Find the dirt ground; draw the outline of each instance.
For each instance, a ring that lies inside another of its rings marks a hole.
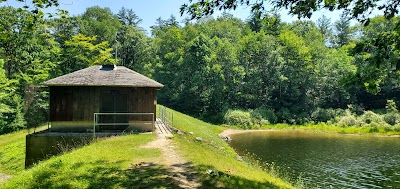
[[[11,177],[11,175],[3,174],[5,173],[0,173],[0,184],[4,181],[10,179]]]
[[[160,131],[156,126],[157,140],[153,141],[142,146],[144,148],[157,148],[161,150],[162,154],[162,159],[160,163],[166,167],[171,173],[172,178],[177,182],[180,187],[185,188],[197,188],[201,186],[201,185],[196,178],[196,172],[190,169],[191,163],[184,159],[176,152],[175,147],[172,143],[171,139],[167,139],[173,136],[170,132]]]

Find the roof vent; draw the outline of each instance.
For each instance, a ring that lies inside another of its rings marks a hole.
[[[113,64],[104,64],[106,65],[102,65],[100,68],[100,70],[104,71],[108,71],[116,69],[116,66]]]

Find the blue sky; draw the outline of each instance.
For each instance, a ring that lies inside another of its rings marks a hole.
[[[71,15],[77,15],[81,14],[89,7],[97,5],[101,7],[109,7],[112,12],[116,13],[123,7],[135,10],[135,12],[143,21],[140,26],[150,32],[150,26],[154,25],[158,17],[165,19],[169,18],[171,14],[175,16],[179,21],[183,20],[186,16],[181,17],[179,11],[181,5],[189,2],[189,0],[133,0],[129,1],[125,0],[59,0],[60,4],[60,9],[68,10]],[[339,19],[340,12],[337,11],[333,12],[327,11],[322,10],[313,14],[311,20],[315,21],[324,14],[334,22]],[[243,20],[247,19],[249,15],[249,8],[240,7],[235,10],[229,11],[233,15],[242,19]],[[287,11],[281,10],[280,12],[282,20],[286,22],[291,22],[298,19],[297,17],[293,17],[287,14]],[[16,7],[23,6],[23,3],[16,2],[15,0],[8,0],[4,3],[0,3],[0,5],[8,5]],[[213,16],[215,17],[221,14],[218,13]]]

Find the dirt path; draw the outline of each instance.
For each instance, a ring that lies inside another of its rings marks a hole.
[[[153,141],[142,146],[144,148],[157,148],[161,150],[162,154],[162,161],[159,163],[163,165],[172,173],[171,177],[176,181],[180,187],[185,188],[197,188],[201,186],[201,185],[196,178],[196,173],[190,168],[191,164],[185,160],[176,152],[175,147],[169,138],[173,135],[170,133],[162,132],[156,129],[157,136],[157,140]]]
[[[0,184],[4,181],[9,180],[11,177],[11,175],[3,174],[5,173],[0,173]]]

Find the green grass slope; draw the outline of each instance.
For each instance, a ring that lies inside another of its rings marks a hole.
[[[0,135],[0,172],[12,175],[16,174],[24,170],[25,162],[24,164],[25,158],[25,138],[28,133],[28,130],[22,130],[20,131],[11,133],[3,135]],[[38,130],[42,130],[46,128],[48,128],[44,126],[37,129]]]
[[[140,146],[156,139],[155,134],[141,134],[113,137],[99,140],[88,145],[60,155],[41,162],[26,170],[23,169],[26,131],[22,131],[6,135],[0,136],[0,149],[1,157],[0,172],[13,174],[12,179],[0,185],[0,188],[179,188],[173,177],[170,169],[158,163],[162,161],[162,156],[159,149],[140,148]],[[197,172],[195,176],[200,180],[201,188],[293,188],[290,184],[277,177],[268,173],[257,167],[240,160],[232,148],[217,135],[227,128],[206,123],[172,110],[174,114],[174,126],[188,133],[183,135],[175,135],[171,142],[177,147],[178,151],[185,159],[189,161],[192,169]],[[196,140],[196,137],[201,137],[201,141]]]
[[[174,126],[187,133],[183,135],[176,135],[174,142],[178,147],[179,152],[183,155],[184,158],[193,163],[193,167],[200,173],[202,185],[207,188],[294,188],[290,184],[264,171],[260,168],[251,165],[243,161],[239,160],[237,155],[229,145],[218,136],[218,134],[227,128],[210,124],[170,109],[168,109],[174,113]],[[202,140],[195,139],[199,136]],[[189,133],[193,131],[193,135]],[[210,174],[211,169],[212,173]]]
[[[130,135],[108,138],[59,156],[53,157],[36,165],[35,166],[16,175],[9,181],[4,184],[1,188],[130,188],[140,186],[143,188],[149,188],[163,186],[174,186],[173,182],[170,178],[163,176],[169,171],[161,166],[154,163],[150,163],[137,169],[133,165],[144,161],[149,162],[158,162],[161,152],[156,149],[147,149],[139,148],[139,146],[156,139],[155,134],[142,134],[140,135]]]

